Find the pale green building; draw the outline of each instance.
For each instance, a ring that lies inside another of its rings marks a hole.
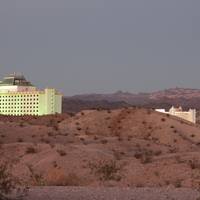
[[[62,112],[62,94],[58,92],[54,89],[52,88],[48,88],[43,90],[39,90],[26,80],[24,76],[22,75],[11,74],[3,79],[0,83],[0,114],[7,115],[14,115],[18,116],[27,115],[44,115],[60,113]]]

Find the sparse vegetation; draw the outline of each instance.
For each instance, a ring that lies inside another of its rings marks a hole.
[[[14,193],[16,195],[14,195],[16,199],[21,199],[25,194],[26,196],[26,189],[25,187],[21,187],[21,184],[19,180],[10,173],[9,169],[11,169],[11,165],[10,165],[7,163],[2,163],[0,166],[0,200],[7,200],[11,199],[12,194]]]
[[[196,159],[191,159],[193,160],[189,160],[188,163],[192,170],[193,169],[200,169],[200,162]]]
[[[19,138],[18,137],[17,142],[22,143],[23,141],[23,139],[22,138]]]
[[[103,144],[107,144],[109,142],[105,139],[102,139],[101,142]]]
[[[37,153],[37,150],[33,147],[27,147],[26,152],[28,154],[33,154]]]
[[[161,118],[161,121],[164,122],[167,120],[165,118]]]
[[[27,165],[28,168],[30,172],[30,176],[32,184],[32,185],[37,186],[44,186],[45,185],[45,181],[44,178],[41,173],[36,172],[31,165]]]
[[[105,160],[101,160],[99,161],[94,163],[90,163],[89,166],[93,173],[94,173],[99,176],[100,180],[106,181],[111,180],[120,181],[121,177],[118,173],[120,169],[120,167],[118,167],[116,161],[114,160],[108,160],[110,161]]]
[[[57,150],[57,153],[61,156],[66,156],[66,152],[65,151],[60,149],[61,150]]]

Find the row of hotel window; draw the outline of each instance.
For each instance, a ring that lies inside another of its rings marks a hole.
[[[19,98],[24,97],[39,97],[39,95],[7,95],[3,96],[5,95],[1,96],[0,94],[0,98],[12,98],[21,97]]]
[[[39,99],[38,98],[30,99],[26,98],[28,99],[18,99],[14,98],[16,99],[10,98],[12,99],[0,99],[0,103],[2,101],[21,101],[19,100],[28,101],[39,101]]]
[[[37,113],[40,111],[36,110],[3,110],[1,111],[0,109],[0,113],[18,113],[22,114],[27,113]]]
[[[35,108],[33,109],[37,108],[38,110],[38,106],[29,106],[31,107],[27,106],[17,106],[19,107],[13,106],[7,106],[3,107],[0,107],[0,110],[9,109],[24,109],[22,108],[27,109],[32,108],[30,109]]]
[[[0,106],[5,105],[21,105],[19,104],[24,105],[28,105],[31,104],[29,105],[35,104],[33,105],[37,104],[38,106],[39,102],[24,102],[18,103],[20,102],[16,103],[1,103],[0,101]]]

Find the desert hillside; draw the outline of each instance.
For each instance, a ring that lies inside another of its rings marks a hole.
[[[111,110],[88,110],[82,111],[72,116],[66,114],[60,115],[40,117],[12,117],[0,116],[0,148],[1,162],[6,161],[12,164],[12,173],[16,176],[20,177],[24,184],[34,185],[79,186],[109,186],[152,187],[164,187],[168,186],[177,187],[200,188],[200,182],[199,176],[200,170],[200,128],[194,125],[173,117],[159,113],[149,109],[142,109],[132,107],[128,108]]]

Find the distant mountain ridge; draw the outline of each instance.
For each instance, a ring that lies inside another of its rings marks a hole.
[[[167,109],[173,105],[176,106],[182,105],[185,108],[193,108],[200,109],[200,89],[181,88],[175,87],[177,88],[172,88],[158,91],[150,93],[136,93],[138,94],[128,92],[118,91],[114,93],[106,94],[98,94],[94,93],[90,94],[75,95],[70,97],[64,97],[64,109],[65,111],[65,106],[69,103],[67,102],[73,103],[73,106],[75,106],[75,101],[79,103],[79,111],[81,108],[81,103],[82,105],[83,103],[85,107],[85,102],[87,102],[87,108],[91,108],[90,103],[91,103],[94,108],[96,104],[100,107],[101,103],[103,108],[106,104],[107,109],[109,107],[115,108],[127,106],[129,105],[146,107],[155,108],[165,108]],[[114,106],[112,105],[115,104]]]

